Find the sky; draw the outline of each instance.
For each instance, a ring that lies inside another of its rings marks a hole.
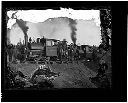
[[[29,38],[30,37],[31,37],[35,39],[39,37],[43,37],[62,40],[65,39],[67,40],[69,44],[72,43],[71,36],[71,29],[69,25],[69,21],[68,18],[71,18],[77,21],[76,28],[77,28],[76,35],[77,41],[76,39],[76,44],[95,45],[99,45],[101,41],[100,20],[99,14],[99,10],[75,10],[71,9],[61,8],[61,10],[36,10],[18,11],[16,14],[17,18],[28,22],[26,24],[29,28],[27,33]],[[8,34],[7,34],[10,39],[11,43],[16,44],[21,39],[22,42],[24,39],[24,35],[22,31],[16,23],[16,20],[11,18],[12,13],[16,12],[14,11],[8,11],[7,14],[9,18],[10,18],[8,22],[7,27],[11,29]]]

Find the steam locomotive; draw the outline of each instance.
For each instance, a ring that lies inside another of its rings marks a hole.
[[[77,44],[75,47],[74,44],[68,45],[67,45],[66,41],[62,41],[54,39],[41,38],[41,39],[39,38],[38,37],[36,42],[31,42],[31,40],[29,40],[28,45],[27,54],[28,54],[27,58],[33,58],[38,59],[43,57],[47,58],[49,57],[50,59],[57,60],[59,58],[63,58],[63,57],[67,59],[76,57],[75,56],[73,56],[77,54],[76,58],[78,55],[80,59],[82,57],[88,58],[92,58],[91,55],[92,57],[92,53],[90,51],[90,47],[86,45],[82,45],[78,47]],[[76,48],[79,53],[79,56],[76,52]],[[71,50],[71,54],[70,52]]]
[[[52,39],[40,38],[42,39],[39,38],[38,37],[36,42],[33,42],[29,41],[28,44],[28,50],[27,48],[28,56],[26,57],[30,58],[33,57],[34,58],[49,57],[53,57],[57,58],[57,46],[58,48],[57,44],[59,40]]]

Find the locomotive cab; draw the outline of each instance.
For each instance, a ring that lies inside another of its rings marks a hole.
[[[51,39],[46,39],[46,57],[50,57],[52,59],[53,58],[57,58],[57,43],[58,45],[57,41],[59,40]]]

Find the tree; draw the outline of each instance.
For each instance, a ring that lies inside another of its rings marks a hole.
[[[110,10],[106,9],[105,10],[101,10],[100,12],[101,24],[101,32],[102,42],[103,48],[104,50],[108,50],[110,44],[109,40],[111,40],[109,36],[111,36],[111,30],[112,26],[111,23],[112,19],[111,14],[111,10],[109,9]]]

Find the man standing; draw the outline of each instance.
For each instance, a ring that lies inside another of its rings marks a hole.
[[[105,73],[108,68],[108,66],[105,62],[104,60],[101,60],[99,64],[99,67],[97,77],[101,77],[105,76]]]

